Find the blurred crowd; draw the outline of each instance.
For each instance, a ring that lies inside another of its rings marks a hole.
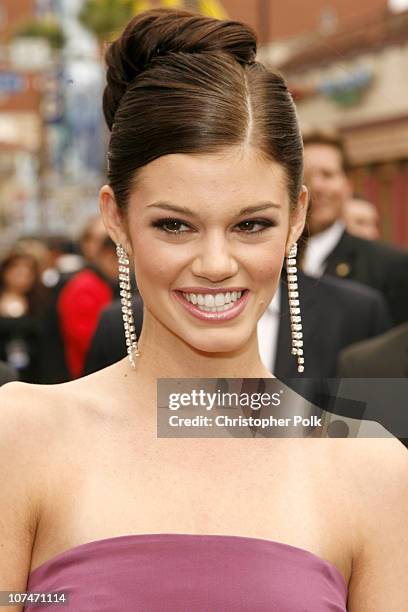
[[[10,251],[2,259],[0,265],[0,359],[10,367],[11,375],[23,381],[34,383],[55,383],[67,381],[78,377],[82,374],[86,355],[102,309],[118,297],[118,268],[115,245],[109,237],[100,217],[89,218],[76,242],[64,236],[40,237],[25,237],[17,240]]]
[[[305,181],[310,193],[309,215],[305,234],[301,241],[299,288],[304,330],[305,376],[394,377],[408,376],[408,251],[381,241],[379,216],[376,206],[355,193],[347,177],[347,162],[340,139],[315,133],[305,138]],[[68,381],[108,365],[127,354],[121,317],[116,249],[99,216],[88,220],[76,242],[65,236],[40,237],[21,237],[0,260],[0,382],[13,379],[42,384]],[[297,376],[290,354],[287,290],[283,274],[280,291],[260,322],[258,328],[261,356],[277,377]],[[134,313],[138,335],[142,326],[143,306],[135,284]],[[278,325],[270,338],[274,321]]]

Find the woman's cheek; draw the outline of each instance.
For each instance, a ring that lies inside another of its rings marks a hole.
[[[142,240],[135,238],[133,241],[134,259],[135,271],[137,275],[146,274],[155,274],[157,269],[163,269],[165,266],[165,254],[163,254],[163,249],[158,245],[156,240]]]
[[[258,288],[256,301],[258,314],[262,316],[272,299],[278,287],[283,263],[284,249],[274,248],[265,252],[259,257],[258,262],[261,261],[263,263],[254,268],[253,277]]]
[[[252,270],[253,276],[262,281],[268,280],[271,281],[274,277],[278,277],[280,275],[283,263],[284,255],[284,243],[281,248],[271,245],[267,248],[263,248],[257,252],[256,257],[247,260],[247,266]]]

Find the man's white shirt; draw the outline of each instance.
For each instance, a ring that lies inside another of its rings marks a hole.
[[[334,249],[338,243],[345,229],[344,223],[339,220],[327,229],[320,233],[309,238],[303,262],[303,271],[311,276],[318,278],[323,274],[326,266],[325,261],[328,256]],[[259,350],[261,359],[267,369],[273,373],[276,362],[277,347],[280,321],[280,304],[281,286],[279,285],[273,299],[264,313],[258,323],[257,330]]]
[[[318,278],[322,276],[326,267],[326,259],[338,244],[345,229],[345,225],[342,220],[338,220],[326,230],[308,238],[308,240],[302,265],[302,271],[311,276]]]

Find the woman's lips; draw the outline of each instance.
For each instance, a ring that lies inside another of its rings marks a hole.
[[[221,322],[230,320],[238,316],[244,309],[249,298],[250,291],[245,289],[240,298],[235,301],[233,306],[227,310],[219,312],[207,312],[200,309],[185,298],[182,292],[177,290],[173,292],[176,298],[190,314],[201,320],[215,322]]]

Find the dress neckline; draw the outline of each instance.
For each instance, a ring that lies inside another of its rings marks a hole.
[[[146,542],[160,539],[167,540],[175,539],[182,540],[189,540],[214,541],[218,540],[231,541],[239,541],[250,544],[260,543],[277,547],[302,554],[309,557],[331,569],[341,581],[344,589],[347,593],[348,588],[346,580],[340,570],[331,562],[304,548],[274,540],[258,537],[234,535],[167,533],[150,533],[148,534],[128,534],[99,539],[80,544],[65,550],[53,556],[38,566],[30,572],[29,577],[35,577],[38,571],[39,572],[68,555],[83,551],[87,551],[93,548],[110,543],[120,543],[133,539]]]

